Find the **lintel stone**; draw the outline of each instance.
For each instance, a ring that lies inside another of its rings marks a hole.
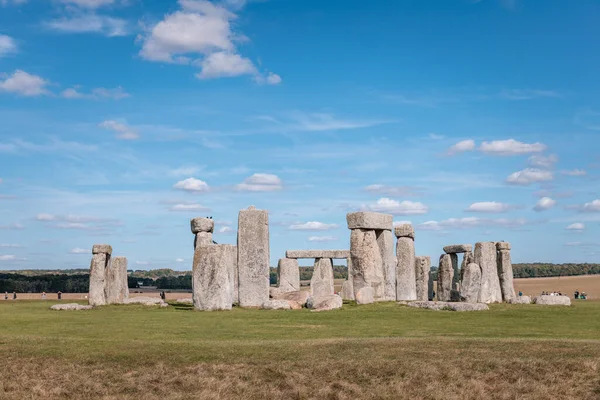
[[[401,224],[403,225],[396,226],[395,229],[395,235],[397,238],[404,237],[408,237],[414,239],[415,237],[415,232],[413,226],[410,224]]]
[[[391,214],[387,214],[372,212],[356,212],[347,214],[347,223],[349,229],[357,229],[380,230],[392,230],[393,226],[393,217]]]
[[[191,229],[192,233],[196,234],[200,232],[208,232],[212,233],[214,230],[214,220],[207,218],[193,218],[190,223],[191,225]]]
[[[350,250],[287,250],[286,253],[286,258],[295,259],[317,259],[321,258],[330,259],[346,259],[350,257]]]
[[[457,245],[450,245],[443,248],[444,252],[447,254],[452,254],[465,253],[472,252],[472,245],[470,244],[461,244]]]
[[[110,245],[104,244],[94,244],[92,250],[92,254],[106,254],[111,255],[112,253],[112,248]]]
[[[508,242],[497,242],[496,245],[496,247],[498,251],[505,250],[511,250],[511,244]]]

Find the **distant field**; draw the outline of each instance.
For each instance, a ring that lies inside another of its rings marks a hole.
[[[543,278],[531,278],[515,279],[515,288],[517,292],[520,290],[527,295],[537,295],[544,291],[559,291],[571,297],[576,289],[582,292],[586,292],[590,299],[600,299],[600,275],[585,275],[583,276],[571,276]]]
[[[313,313],[309,311],[268,311],[235,309],[230,312],[195,312],[189,306],[176,305],[163,309],[134,306],[111,306],[83,312],[55,312],[47,309],[53,301],[4,302],[0,303],[0,399],[191,399],[445,399],[597,399],[600,395],[600,301],[577,302],[569,308],[493,305],[490,312],[470,313],[440,312],[414,309],[389,302],[363,306],[345,304],[343,309],[327,313]]]

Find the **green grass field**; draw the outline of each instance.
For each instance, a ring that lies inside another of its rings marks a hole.
[[[83,312],[57,312],[49,310],[50,301],[0,302],[0,399],[78,399],[231,399],[360,399],[477,399],[600,398],[600,302],[578,302],[571,308],[496,305],[488,312],[469,313],[441,312],[414,309],[392,303],[358,306],[345,304],[343,309],[334,312],[235,310],[217,313],[195,312],[189,306],[177,305],[164,309],[135,306],[112,306]]]

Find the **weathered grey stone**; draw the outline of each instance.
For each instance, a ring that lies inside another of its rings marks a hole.
[[[356,302],[358,304],[370,304],[374,303],[373,291],[372,287],[367,287],[362,288],[358,290],[355,296]]]
[[[128,264],[126,257],[113,257],[109,265],[106,269],[105,286],[106,304],[122,304],[124,300],[129,297],[127,269]]]
[[[214,220],[207,218],[193,218],[191,221],[191,229],[192,233],[196,234],[202,232],[208,232],[212,233],[214,230]]]
[[[451,256],[448,254],[444,254],[440,257],[438,269],[437,288],[437,299],[440,301],[447,302],[451,300],[451,295],[454,272],[453,272]]]
[[[287,300],[296,302],[301,305],[305,305],[311,294],[307,291],[295,291],[293,292],[280,293],[275,296],[271,296],[275,300]]]
[[[419,256],[415,258],[415,269],[416,291],[416,299],[420,301],[429,301],[429,281],[431,266],[431,261],[430,257],[426,256]]]
[[[112,248],[110,245],[104,244],[94,244],[92,250],[92,254],[106,254],[111,255],[112,253]]]
[[[544,295],[538,296],[533,298],[533,304],[542,305],[549,305],[570,306],[571,304],[571,299],[567,296],[559,296]]]
[[[181,298],[176,300],[177,303],[188,304],[193,304],[193,299],[191,298]]]
[[[195,234],[194,247],[195,248],[201,246],[212,245],[213,243],[213,234],[210,232],[199,232]]]
[[[377,243],[376,233],[374,230],[358,229],[351,230],[351,246],[350,246],[352,266],[354,298],[358,291],[364,287],[369,286],[373,288],[375,301],[383,300],[385,291],[383,265],[380,249]]]
[[[125,299],[124,298],[123,304],[135,304],[151,306],[157,305],[160,306],[163,304],[167,304],[160,298],[144,296],[138,296],[136,297],[132,297]]]
[[[337,295],[330,295],[326,296],[310,296],[307,302],[307,307],[313,311],[317,312],[324,311],[329,311],[341,308],[343,304],[342,298]]]
[[[239,304],[243,307],[258,307],[268,300],[269,294],[269,227],[268,212],[263,210],[249,209],[240,211],[238,221],[238,260],[239,292]]]
[[[398,238],[396,249],[397,263],[396,272],[397,276],[396,289],[396,299],[400,301],[403,300],[408,301],[417,300],[417,295],[415,269],[415,254],[414,239],[411,237],[403,236]]]
[[[229,267],[231,268],[230,273],[232,274],[233,292],[233,304],[239,304],[238,269],[237,263],[238,261],[238,255],[237,246],[230,245],[225,248],[225,252],[226,251],[230,253],[227,257],[232,260],[232,265]]]
[[[310,284],[310,292],[311,296],[319,296],[334,295],[334,278],[332,260],[330,259],[317,259],[315,262],[314,269]]]
[[[531,304],[532,302],[532,300],[530,296],[517,296],[508,302],[511,304]]]
[[[284,259],[279,259],[277,272],[278,278],[278,288],[283,292],[292,292],[300,290],[300,278],[299,265],[297,259],[282,258]]]
[[[511,250],[511,244],[508,242],[496,242],[496,247],[497,251],[506,250]]]
[[[205,311],[226,310],[231,310],[233,302],[233,262],[231,249],[227,247],[234,247],[230,245],[209,245],[200,247],[199,257],[196,264],[193,265],[193,272],[194,308]]]
[[[502,296],[499,278],[498,276],[496,246],[495,242],[479,242],[481,243],[476,243],[474,255],[475,259],[475,263],[479,265],[482,274],[481,279],[481,285],[478,302],[483,303],[497,303],[502,302]]]
[[[285,293],[277,287],[270,287],[269,290],[269,297],[272,299],[279,299],[280,296]]]
[[[481,271],[480,266],[474,263],[470,263],[462,270],[463,276],[461,287],[461,291],[460,293],[461,301],[469,303],[477,303],[479,298],[479,293],[481,285]]]
[[[465,254],[464,252],[463,260],[461,265],[460,278],[461,284],[464,278],[464,272],[468,265],[468,264],[473,263],[475,262],[473,253],[471,252],[466,252]]]
[[[262,304],[260,308],[266,310],[284,310],[301,309],[302,307],[297,302],[286,300],[268,300]]]
[[[105,283],[106,277],[106,269],[110,262],[110,255],[107,253],[97,253],[92,256],[90,268],[88,300],[90,306],[99,306],[106,305]]]
[[[513,271],[510,250],[500,250],[497,254],[497,266],[501,289],[502,297],[505,302],[509,302],[516,297],[513,280]]]
[[[452,254],[463,253],[472,252],[472,245],[470,244],[461,244],[457,245],[450,245],[443,248],[444,252],[448,254]]]
[[[396,270],[397,261],[394,252],[394,237],[391,231],[387,230],[383,230],[381,231],[376,231],[377,241],[381,256],[383,265],[384,283],[384,295],[383,300],[388,301],[392,301],[396,300],[396,281],[397,277]]]
[[[347,214],[347,222],[349,230],[350,229],[385,230],[392,230],[393,224],[393,216],[389,214],[378,213],[374,212],[356,212]]]
[[[415,232],[413,226],[410,224],[403,224],[396,226],[394,230],[395,236],[398,238],[402,237],[406,237],[414,239],[415,237]]]
[[[75,303],[71,303],[67,304],[57,304],[50,307],[51,310],[62,311],[74,311],[89,310],[93,309],[93,306],[89,305],[82,305]]]
[[[409,307],[430,309],[437,311],[455,311],[459,312],[476,311],[484,311],[489,310],[488,304],[476,303],[453,303],[449,302],[417,301],[415,302],[410,302],[407,304]]]
[[[460,287],[460,271],[458,267],[458,255],[454,253],[448,255],[450,255],[453,270],[453,274],[452,289],[458,291]]]
[[[351,301],[355,300],[352,282],[352,280],[347,280],[343,282],[341,292],[341,296],[343,300]]]
[[[319,258],[340,259],[350,258],[350,250],[287,250],[286,253],[286,258],[293,259],[315,259]]]

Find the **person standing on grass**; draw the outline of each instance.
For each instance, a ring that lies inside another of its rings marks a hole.
[[[44,292],[42,292],[41,297],[42,300],[46,300],[46,293]]]
[[[17,294],[15,290],[13,293],[13,300],[16,300],[17,298]]]
[[[8,300],[8,292],[5,292],[5,300]]]
[[[61,300],[62,298],[62,293],[60,290],[57,294],[58,298],[58,300]]]
[[[519,295],[518,293],[519,297],[521,297],[523,296],[523,292],[521,291],[519,291]]]

